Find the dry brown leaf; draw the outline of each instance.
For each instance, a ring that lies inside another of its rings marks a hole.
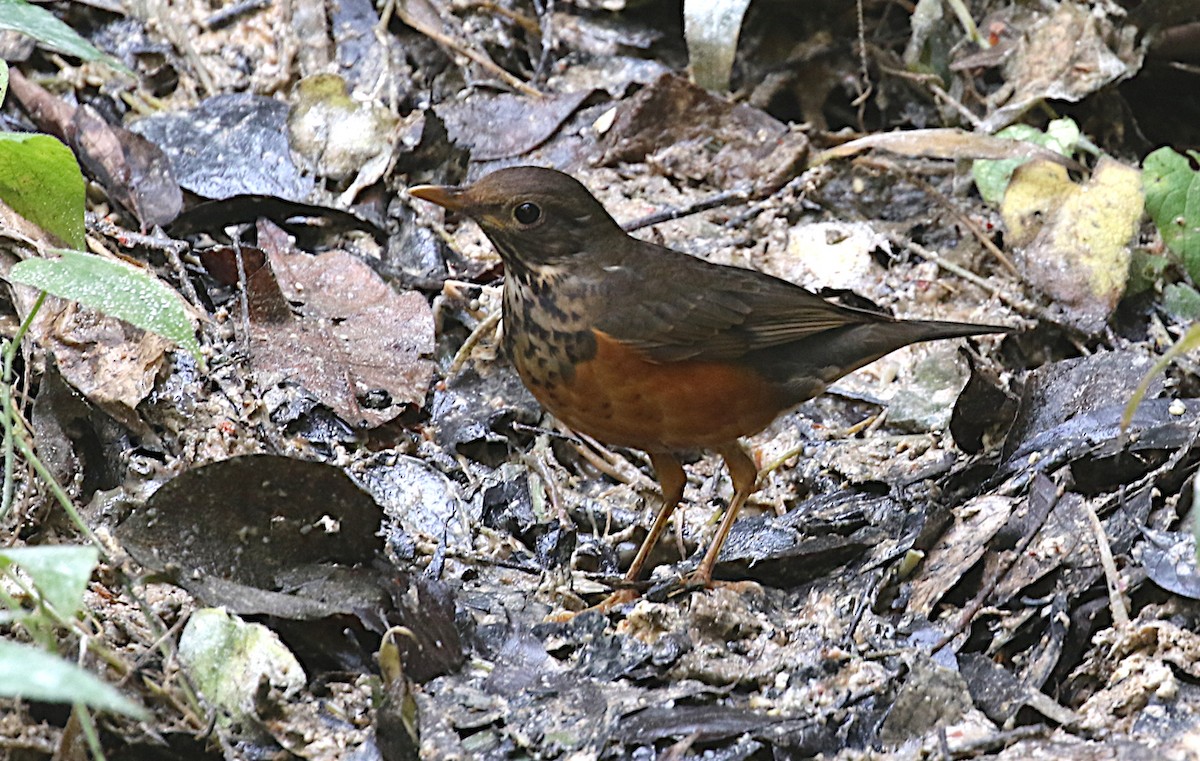
[[[1047,99],[1077,102],[1108,84],[1131,76],[1140,69],[1142,54],[1134,45],[1135,27],[1129,26],[1116,33],[1107,19],[1100,19],[1077,3],[1062,3],[1053,14],[1042,19],[1022,37],[1015,51],[1007,59],[1005,75],[1013,93],[1005,104],[988,115],[981,124],[982,131],[994,132],[1011,123],[1032,106]]]
[[[49,297],[33,322],[32,333],[39,345],[53,357],[64,380],[92,402],[128,428],[142,435],[149,435],[150,431],[135,409],[152,391],[159,371],[173,345],[165,338],[66,300]]]
[[[990,538],[1005,525],[1018,501],[1011,498],[998,496],[984,496],[967,503],[957,509],[955,522],[928,554],[919,577],[912,583],[912,593],[907,609],[910,614],[917,616],[928,616],[934,606],[952,587],[960,582],[965,574],[984,555]]]
[[[735,104],[711,94],[675,74],[666,74],[619,106],[615,121],[605,136],[606,151],[601,162],[609,165],[621,162],[645,162],[666,175],[726,188],[751,181],[765,193],[777,189],[799,172],[808,153],[808,138],[760,110],[744,104]]]
[[[182,192],[174,178],[169,160],[159,147],[140,135],[119,126],[111,125],[89,106],[71,106],[13,70],[10,85],[14,95],[42,129],[60,138],[72,148],[80,162],[106,189],[112,198],[134,214],[145,229],[170,223],[182,209]]]
[[[288,382],[301,385],[353,427],[376,427],[398,416],[406,405],[422,404],[434,367],[426,357],[434,348],[432,311],[422,295],[412,292],[397,294],[368,266],[347,252],[335,251],[315,256],[295,251],[278,228],[265,222],[260,224],[260,240],[266,249],[268,265],[254,272],[252,264],[246,267],[250,283],[251,359],[260,383],[267,387]]]
[[[817,165],[835,159],[849,157],[870,149],[878,149],[905,156],[958,160],[991,160],[1040,158],[1072,169],[1083,170],[1078,162],[1030,142],[996,137],[989,135],[948,128],[906,130],[875,134],[856,139],[826,150],[814,157],[811,165]]]

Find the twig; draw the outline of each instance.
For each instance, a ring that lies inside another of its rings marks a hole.
[[[1026,315],[1051,322],[1055,322],[1053,317],[1040,308],[1011,296],[1001,288],[969,270],[942,258],[939,254],[912,241],[893,238],[893,243],[903,247],[943,269],[983,289],[1008,306]]]
[[[239,1],[220,9],[207,17],[200,23],[205,29],[214,30],[219,29],[231,23],[241,16],[271,7],[271,0],[239,0]]]
[[[541,52],[534,74],[536,81],[544,81],[550,66],[550,61],[554,46],[554,6],[555,0],[535,0],[534,6],[537,11],[540,28],[539,33],[541,45]]]
[[[566,436],[567,440],[575,442],[576,451],[590,464],[602,473],[619,483],[645,490],[653,490],[653,483],[637,468],[591,437],[567,429],[559,423],[560,428]]]
[[[502,310],[495,310],[478,323],[469,335],[455,355],[447,372],[447,377],[452,377],[457,374],[470,355],[473,350],[483,337],[493,332],[500,321],[502,316]]]
[[[1114,628],[1120,631],[1129,625],[1129,614],[1120,591],[1120,577],[1114,561],[1110,544],[1094,507],[1089,500],[1084,499],[1083,508],[1096,541],[1101,566],[1104,572]]]
[[[20,412],[11,395],[16,383],[12,380],[12,368],[24,337],[48,295],[45,291],[41,291],[11,341],[4,347],[3,362],[3,376],[0,380],[0,404],[3,404],[4,448],[4,464],[2,494],[0,501],[0,518],[6,517],[12,505],[15,488],[15,430]]]
[[[394,4],[394,13],[404,23],[448,50],[463,56],[495,75],[511,87],[527,95],[537,98],[544,97],[541,92],[515,76],[501,67],[485,55],[464,46],[448,35],[429,26],[409,13],[401,4]]]
[[[568,526],[572,523],[565,510],[554,474],[552,473],[546,460],[546,453],[549,449],[549,434],[543,434],[536,439],[534,446],[525,458],[526,462],[541,480],[552,509],[559,522],[560,526]]]
[[[857,37],[861,80],[863,84],[861,91],[851,103],[858,109],[858,123],[861,130],[864,121],[865,105],[873,93],[873,83],[870,77],[869,63],[865,35],[864,0],[856,0],[856,17]]]
[[[891,172],[899,174],[937,201],[955,217],[979,242],[987,250],[1015,277],[1020,278],[1020,272],[1011,260],[970,218],[939,190],[922,178],[893,162],[878,158],[863,159],[863,163]]]
[[[156,228],[152,234],[144,234],[130,231],[120,227],[106,219],[88,214],[88,224],[91,229],[114,240],[120,246],[124,248],[138,247],[163,252],[176,275],[182,291],[189,302],[198,307],[203,308],[198,295],[187,274],[180,255],[189,250],[190,246],[187,242],[169,238],[160,228]]]
[[[895,77],[915,82],[924,87],[959,113],[962,118],[978,130],[982,123],[980,119],[963,104],[944,90],[940,83],[941,79],[938,75],[907,71],[891,67],[881,66],[881,71]]]
[[[627,223],[621,226],[627,233],[664,222],[671,221],[719,207],[747,201],[751,194],[743,190],[732,190],[722,192],[705,199],[680,207],[668,207],[639,219]]]
[[[1036,479],[1029,495],[1030,516],[1035,519],[1007,556],[997,558],[997,564],[976,595],[963,609],[958,624],[932,647],[931,653],[936,653],[950,643],[970,626],[975,617],[995,590],[999,583],[1024,555],[1029,546],[1060,498],[1057,487],[1043,476],[1044,481],[1040,484]],[[984,563],[986,572],[988,563]]]

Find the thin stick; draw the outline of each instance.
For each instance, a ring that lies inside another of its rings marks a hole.
[[[1114,628],[1119,631],[1127,627],[1129,623],[1129,614],[1120,591],[1120,577],[1113,558],[1111,546],[1094,507],[1089,500],[1083,500],[1083,508],[1097,543],[1097,547],[1101,566],[1104,572]]]
[[[496,310],[489,314],[477,324],[454,357],[447,373],[448,378],[457,374],[471,354],[476,345],[486,336],[494,332],[502,317],[502,310]]]
[[[678,219],[715,208],[747,201],[751,197],[748,192],[740,190],[732,190],[723,192],[697,202],[680,207],[669,207],[636,220],[627,223],[621,226],[627,233],[657,224]]]
[[[1015,277],[1020,278],[1020,272],[1010,258],[964,213],[939,190],[922,178],[892,162],[881,159],[866,159],[864,163],[899,174],[936,200],[956,218],[979,242],[998,261]]]
[[[397,4],[394,8],[396,15],[402,22],[451,51],[462,55],[499,78],[511,87],[527,95],[537,98],[544,97],[541,92],[518,78],[501,67],[485,55],[465,47],[448,35],[427,25],[407,12],[401,5]]]

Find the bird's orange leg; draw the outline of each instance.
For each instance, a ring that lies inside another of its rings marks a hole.
[[[696,585],[708,588],[713,585],[712,575],[721,550],[742,507],[756,489],[758,477],[758,468],[740,443],[736,440],[716,451],[723,457],[730,474],[734,489],[734,495],[711,544],[699,566],[687,579],[689,586]]]
[[[647,536],[641,545],[624,578],[626,582],[638,582],[650,554],[667,528],[671,516],[682,499],[686,481],[686,475],[681,463],[674,455],[663,453],[649,453],[663,497],[663,503]],[[589,610],[596,610],[606,612],[636,599],[638,594],[632,587],[618,590]]]
[[[650,456],[663,496],[663,504],[647,536],[641,545],[631,565],[624,578],[626,582],[637,582],[650,554],[667,527],[670,517],[682,499],[687,478],[682,465],[674,455],[651,452]],[[621,605],[631,602],[639,595],[633,588],[624,588],[616,591],[596,605],[576,613],[553,614],[547,620],[555,621],[568,621],[583,612],[594,611],[605,613]]]

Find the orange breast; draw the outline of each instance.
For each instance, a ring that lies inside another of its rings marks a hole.
[[[777,390],[754,371],[725,363],[689,361],[658,364],[648,361],[643,354],[598,331],[593,331],[597,341],[596,354],[589,360],[574,366],[574,379],[544,387],[530,386],[534,396],[554,415],[573,428],[606,443],[652,451],[669,451],[715,447],[764,429],[786,406]]]

